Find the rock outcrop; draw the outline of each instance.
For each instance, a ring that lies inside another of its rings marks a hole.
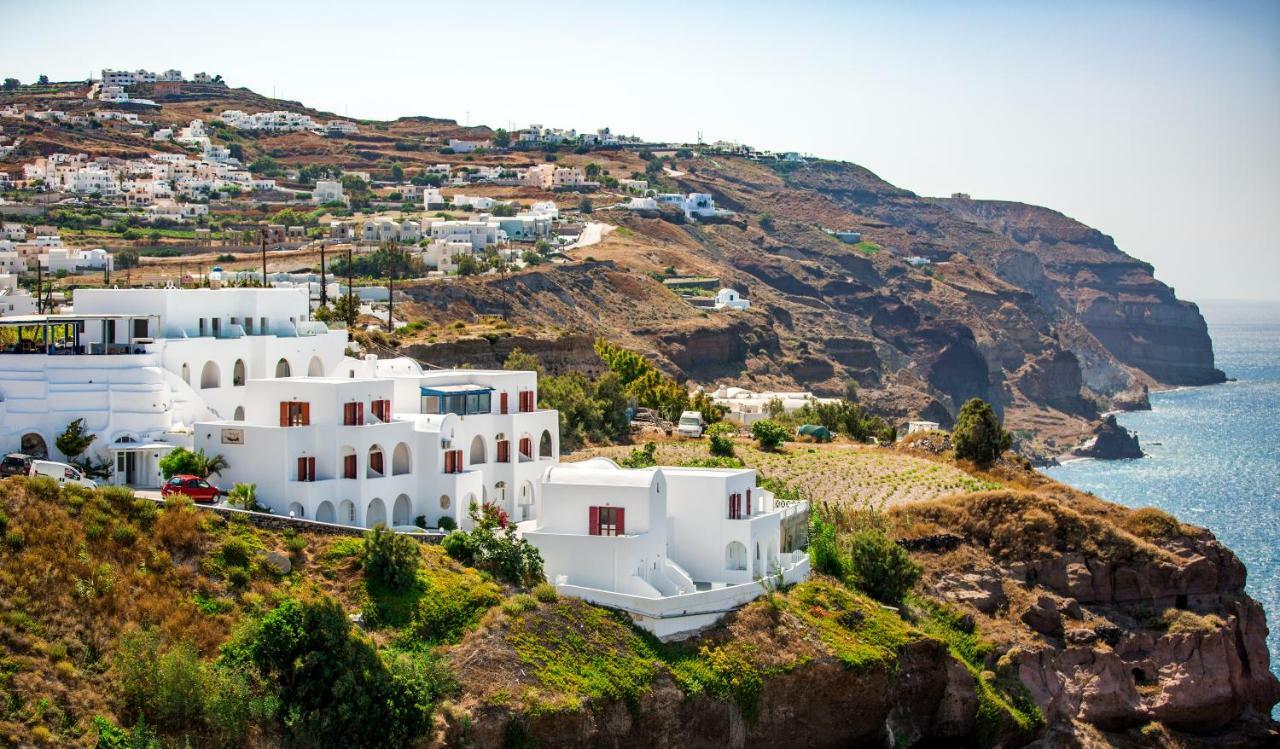
[[[1138,435],[1119,425],[1114,415],[1108,415],[1094,431],[1093,436],[1086,442],[1072,451],[1074,456],[1101,459],[1133,459],[1140,458],[1144,455],[1139,443]]]

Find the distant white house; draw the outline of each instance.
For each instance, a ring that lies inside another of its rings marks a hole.
[[[925,432],[936,431],[940,429],[939,422],[920,420],[908,422],[907,435],[911,434]]]
[[[921,256],[914,256],[906,258],[906,262],[913,266],[918,267],[931,264],[932,260]]]
[[[341,202],[345,203],[348,202],[343,190],[341,183],[335,180],[318,180],[312,192],[312,202],[317,203]]]
[[[18,277],[11,273],[0,273],[0,317],[32,314],[36,313],[36,300],[32,295],[18,285]]]
[[[805,406],[838,400],[830,398],[820,398],[807,391],[752,391],[744,388],[728,386],[721,386],[711,393],[712,402],[727,408],[725,419],[730,422],[744,426],[748,426],[755,422],[769,417],[771,407],[780,407],[784,413],[791,413]]]
[[[714,297],[713,308],[717,310],[727,309],[744,310],[750,308],[750,302],[739,294],[736,290],[728,288],[721,288]]]
[[[104,249],[100,248],[92,249],[84,249],[61,247],[52,247],[39,256],[39,263],[46,273],[55,274],[61,272],[72,274],[88,271],[109,271],[113,269],[112,255]]]
[[[485,141],[470,141],[455,139],[448,140],[448,148],[458,154],[469,153],[487,145]]]

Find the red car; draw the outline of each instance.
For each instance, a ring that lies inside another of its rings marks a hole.
[[[221,489],[204,479],[194,475],[180,474],[172,477],[162,486],[161,493],[164,498],[173,495],[185,495],[198,503],[216,503],[224,493]]]

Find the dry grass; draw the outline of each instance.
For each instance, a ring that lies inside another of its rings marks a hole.
[[[1000,484],[968,474],[953,465],[888,449],[845,442],[827,444],[789,443],[778,452],[762,451],[745,442],[738,442],[736,453],[748,467],[755,468],[763,476],[783,481],[812,500],[828,502],[838,506],[852,505],[880,509],[962,493],[995,488]],[[706,440],[676,440],[658,442],[656,455],[659,465],[680,465],[709,456]],[[601,455],[617,459],[629,454],[631,447],[606,447],[582,451],[566,458],[576,460]]]

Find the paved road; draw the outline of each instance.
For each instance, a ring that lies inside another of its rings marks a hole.
[[[599,222],[590,222],[584,228],[577,242],[567,246],[566,249],[576,249],[591,246],[599,243],[605,234],[614,230],[615,226]]]

